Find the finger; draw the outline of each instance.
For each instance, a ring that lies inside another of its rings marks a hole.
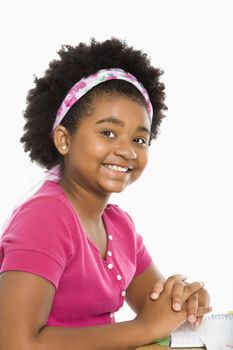
[[[203,319],[203,316],[199,316],[199,318],[198,316],[194,324],[195,328],[199,328],[199,326],[200,326]]]
[[[173,285],[172,294],[172,307],[174,311],[180,311],[181,309],[182,302],[183,298],[184,289],[185,285],[183,281],[179,280]]]
[[[199,304],[202,305],[209,306],[210,304],[210,296],[208,292],[204,287],[203,289],[202,289],[198,292],[199,298]]]
[[[179,281],[183,281],[187,279],[187,276],[182,274],[176,274],[171,276],[166,280],[166,282],[164,288],[168,289],[171,293],[171,291],[175,283]]]
[[[197,317],[201,317],[210,312],[211,310],[212,312],[212,307],[206,306],[199,306],[197,312]]]
[[[151,297],[152,300],[154,300],[158,299],[159,295],[160,295],[164,288],[165,280],[161,280],[155,283],[154,284],[152,288]]]
[[[196,292],[195,294],[191,295],[187,301],[187,308],[188,322],[192,324],[196,322],[198,306],[198,295]]]
[[[199,307],[204,306],[206,307],[205,314],[210,312],[212,311],[212,307],[210,305],[210,296],[208,292],[205,288],[202,288],[198,293],[198,301]],[[201,317],[197,317],[195,324],[194,324],[197,329],[201,324],[203,319],[203,316],[199,316]]]
[[[201,281],[197,282],[194,282],[187,285],[186,285],[183,296],[183,301],[187,301],[188,298],[192,295],[200,290],[204,287],[204,283]]]
[[[203,316],[198,316],[194,324],[194,325],[197,329],[201,324],[203,319]],[[207,306],[205,307],[200,311],[198,311],[198,315],[200,312],[204,312],[202,313],[206,314],[212,311],[212,307],[211,306]]]

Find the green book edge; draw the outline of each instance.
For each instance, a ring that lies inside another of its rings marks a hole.
[[[163,339],[156,343],[162,346],[169,346],[170,342],[170,337],[166,337],[168,338]]]

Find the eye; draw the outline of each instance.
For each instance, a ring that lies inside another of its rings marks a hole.
[[[104,131],[102,131],[101,134],[106,137],[109,138],[114,138],[115,136],[115,135],[112,131],[108,130]]]
[[[147,144],[146,140],[143,138],[135,138],[134,141],[135,143],[140,144]]]

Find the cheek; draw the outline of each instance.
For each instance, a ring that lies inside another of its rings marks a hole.
[[[107,153],[109,148],[107,144],[103,142],[92,142],[90,145],[90,151],[92,154],[99,155],[101,158],[101,155],[103,155]]]
[[[147,165],[148,161],[148,151],[147,149],[143,151],[138,154],[138,166],[141,171],[143,171]]]
[[[138,152],[137,165],[135,172],[133,174],[132,178],[132,182],[136,181],[142,174],[144,170],[145,169],[148,162],[148,151],[141,151],[139,154]]]
[[[91,166],[92,162],[101,162],[108,151],[108,149],[104,143],[99,142],[94,137],[92,138],[79,140],[79,142],[76,142],[72,149],[72,158],[75,159],[76,163],[82,163],[84,168],[85,166]],[[88,162],[86,161],[89,160]]]

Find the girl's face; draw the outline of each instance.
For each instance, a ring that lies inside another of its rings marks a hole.
[[[114,192],[120,192],[124,190],[126,186],[135,181],[142,173],[147,163],[148,157],[148,147],[150,132],[150,121],[145,107],[137,102],[125,96],[120,95],[112,96],[105,95],[96,98],[91,114],[82,119],[75,133],[71,136],[67,155],[65,157],[65,173],[71,176],[74,181],[85,190],[90,191],[102,196],[108,195]]]

